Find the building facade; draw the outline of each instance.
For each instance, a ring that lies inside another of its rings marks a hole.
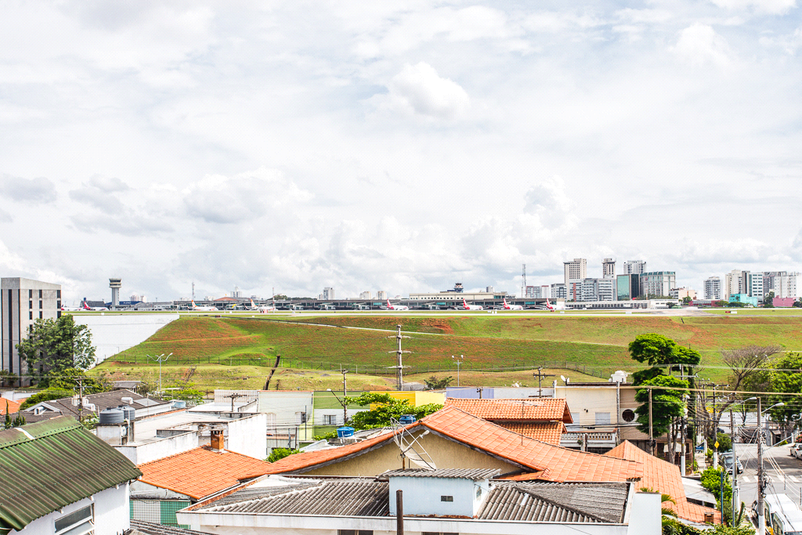
[[[623,270],[624,274],[635,274],[639,275],[646,272],[646,262],[641,260],[632,260],[628,261],[625,261],[623,265]]]
[[[555,283],[550,285],[550,295],[552,299],[567,299],[567,285],[560,283]]]
[[[664,297],[670,295],[670,290],[676,287],[676,274],[672,271],[660,271],[656,272],[645,272],[640,275],[640,289],[641,295],[648,297]]]
[[[615,267],[615,259],[611,258],[605,258],[602,263],[602,277],[606,279],[614,279],[616,274],[615,272],[616,268]]]
[[[16,347],[26,336],[28,329],[38,319],[58,319],[61,315],[61,285],[48,283],[24,278],[1,278],[0,283],[0,307],[2,319],[2,347],[0,354],[1,369],[19,375],[27,374],[27,366],[20,358]]]
[[[564,262],[564,282],[567,287],[570,282],[580,281],[587,278],[587,260],[583,258],[576,258],[571,261]]]
[[[640,296],[640,277],[636,274],[623,274],[616,277],[617,300],[622,301],[635,299]]]
[[[711,300],[720,300],[722,297],[722,288],[721,281],[720,277],[716,276],[711,276],[704,281],[704,298]]]

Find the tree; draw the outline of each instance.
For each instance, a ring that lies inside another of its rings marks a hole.
[[[77,325],[71,315],[64,315],[56,320],[48,319],[37,319],[34,324],[30,326],[26,338],[17,347],[21,358],[27,363],[30,373],[35,376],[39,384],[46,386],[51,376],[58,376],[68,369],[76,368],[84,371],[95,362],[95,348],[92,344],[90,329],[85,325]]]
[[[55,388],[49,388],[29,397],[24,401],[20,407],[20,411],[33,406],[43,401],[72,397],[74,393],[72,390],[59,389]]]
[[[646,363],[653,366],[670,363],[675,349],[677,345],[675,341],[664,336],[654,333],[638,335],[628,346],[632,359],[642,363]]]
[[[300,450],[296,449],[282,448],[273,448],[269,456],[266,460],[271,463],[275,462],[290,455],[300,453]]]
[[[771,357],[783,349],[779,346],[760,346],[752,345],[741,348],[722,351],[721,354],[724,364],[731,369],[728,384],[733,391],[766,391],[770,389],[770,374],[764,369],[770,365]],[[714,428],[718,428],[722,417],[729,407],[738,401],[743,400],[745,396],[739,395],[724,402],[718,409]],[[748,407],[742,403],[738,407],[745,422]]]
[[[665,434],[669,429],[673,418],[683,417],[685,404],[683,400],[684,391],[675,389],[682,389],[690,387],[688,382],[672,376],[661,375],[643,383],[639,386],[652,386],[652,430],[655,437]],[[649,421],[649,388],[644,388],[636,391],[635,400],[642,404],[636,409],[638,426],[642,432],[648,434],[650,430]]]
[[[401,400],[394,398],[387,394],[364,393],[359,396],[346,398],[346,403],[366,406],[375,405],[375,409],[356,413],[349,421],[349,425],[358,430],[382,427],[391,425],[391,419],[397,419],[403,415],[410,414],[419,419],[442,408],[441,404],[429,404],[416,407],[409,404],[407,400]]]
[[[773,301],[773,300],[775,296],[773,289],[764,297],[763,304],[764,308],[774,308]]]
[[[797,393],[802,392],[802,353],[791,352],[776,361],[775,369],[771,374],[771,390],[777,392]],[[784,402],[783,406],[773,408],[769,411],[774,420],[780,422],[787,434],[795,423],[793,416],[798,415],[802,409],[802,400],[795,396],[771,396],[768,402],[773,403]]]
[[[453,377],[449,376],[444,378],[438,378],[433,375],[429,378],[424,380],[425,385],[427,390],[442,390],[447,388],[453,381]]]

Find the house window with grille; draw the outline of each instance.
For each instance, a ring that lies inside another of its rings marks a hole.
[[[93,506],[90,505],[63,516],[55,520],[55,535],[89,535],[94,533],[94,523]]]
[[[324,421],[324,425],[337,425],[337,416],[335,415],[324,415],[323,419]]]

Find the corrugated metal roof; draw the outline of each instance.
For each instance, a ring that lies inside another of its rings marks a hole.
[[[0,494],[0,527],[20,530],[35,519],[108,488],[137,478],[141,473],[130,460],[87,430],[71,417],[59,417],[52,419],[0,432]]]
[[[125,532],[125,535],[212,535],[207,532],[203,532],[175,527],[132,519],[130,522],[130,529]]]
[[[498,469],[437,469],[433,470],[417,469],[409,469],[405,470],[396,470],[388,471],[380,475],[381,478],[392,477],[419,477],[434,478],[465,479],[478,480],[491,479],[502,472]]]
[[[629,491],[629,485],[625,483],[601,484],[509,483],[500,483],[494,488],[477,516],[481,520],[509,520],[543,522],[622,523],[624,517]]]
[[[236,493],[226,498],[229,503],[217,506],[218,502],[214,502],[208,507],[202,507],[201,510],[211,512],[296,515],[341,516],[389,516],[389,483],[385,481],[377,481],[371,478],[363,479],[331,480],[321,481],[314,485],[288,488],[283,486],[284,492],[277,493],[275,488],[264,488],[265,495],[259,497],[254,491],[240,496],[241,501],[233,502],[240,493]]]

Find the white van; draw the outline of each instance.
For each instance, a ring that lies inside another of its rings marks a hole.
[[[767,532],[773,535],[802,535],[802,512],[793,500],[784,494],[771,494],[765,496],[764,503],[766,524]]]

